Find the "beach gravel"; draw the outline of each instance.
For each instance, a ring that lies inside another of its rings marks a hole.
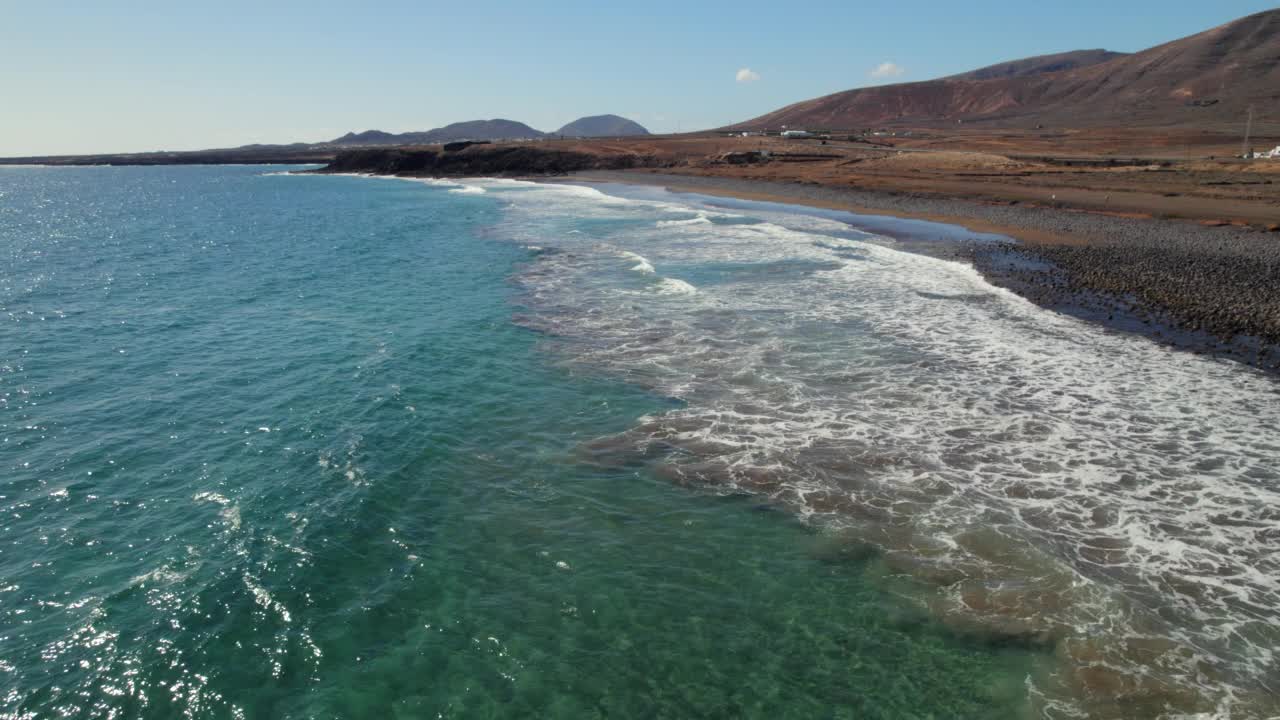
[[[1006,228],[1011,242],[972,246],[964,252],[989,279],[1043,305],[1068,310],[1100,322],[1140,332],[1199,351],[1220,353],[1273,370],[1280,364],[1280,234],[1231,225],[1213,226],[1173,219],[1126,217],[1064,209],[890,193],[808,184],[640,172],[591,172],[578,175],[579,179],[663,185],[693,192],[720,193],[831,207],[845,206],[894,214],[974,219],[986,225]],[[1022,233],[1030,240],[1013,241]]]

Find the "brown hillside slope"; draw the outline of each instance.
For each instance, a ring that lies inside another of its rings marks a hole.
[[[1097,49],[1050,54],[1001,63],[945,78],[952,80],[985,80],[1014,77],[1025,77],[1092,66],[1124,56],[1128,54]]]
[[[733,127],[738,130],[792,127],[849,129],[894,124],[949,124],[978,122],[996,126],[1025,127],[1038,124],[1073,127],[1116,125],[1222,127],[1242,124],[1249,105],[1256,106],[1260,127],[1280,125],[1280,9],[1253,15],[1177,41],[1097,64],[1056,72],[978,80],[957,78],[856,89],[794,104]]]

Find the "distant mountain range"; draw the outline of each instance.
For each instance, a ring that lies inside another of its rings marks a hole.
[[[581,118],[570,123],[554,133],[544,133],[520,122],[503,119],[465,121],[430,130],[395,134],[377,130],[349,133],[326,143],[333,145],[361,146],[376,145],[418,145],[435,144],[467,140],[499,140],[532,139],[557,136],[582,137],[606,137],[648,135],[648,130],[633,121],[614,115],[601,115]]]
[[[729,128],[735,130],[777,129],[783,127],[810,129],[853,129],[891,125],[949,125],[974,123],[989,127],[1031,127],[1039,125],[1067,128],[1093,126],[1243,128],[1250,106],[1275,125],[1280,118],[1280,10],[1269,10],[1172,42],[1133,54],[1088,50],[1018,60],[936,80],[855,89],[796,103]]]

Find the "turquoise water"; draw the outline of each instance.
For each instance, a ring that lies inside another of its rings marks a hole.
[[[664,384],[700,371],[657,361],[623,368],[589,358],[616,350],[609,339],[550,325],[610,308],[564,286],[556,299],[547,263],[587,269],[593,244],[668,217],[698,219],[691,213],[642,205],[622,210],[595,200],[571,213],[515,184],[477,192],[454,186],[342,177],[280,177],[252,167],[0,169],[0,712],[4,717],[235,718],[533,717],[1000,718],[1038,713],[1027,680],[1053,676],[1062,660],[1051,646],[951,621],[928,604],[928,583],[893,560],[901,549],[831,523],[803,522],[787,498],[673,475],[697,451],[679,443],[639,448],[625,438],[654,419],[692,411],[710,389],[673,393]],[[690,286],[724,284],[739,270],[784,281],[810,273],[804,264],[763,268],[707,263],[687,272]],[[683,294],[652,293],[629,259],[608,282],[631,293],[632,319]]]

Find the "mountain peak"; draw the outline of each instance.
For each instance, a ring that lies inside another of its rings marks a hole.
[[[350,132],[328,143],[336,145],[417,145],[434,144],[466,140],[504,140],[541,138],[545,134],[523,123],[511,120],[497,118],[488,120],[463,121],[430,130],[396,134],[373,130],[356,133]]]
[[[1249,106],[1274,107],[1280,96],[1280,10],[1271,10],[1236,20],[1206,31],[1129,55],[1110,54],[1106,51],[1085,51],[1028,58],[938,80],[855,89],[796,103],[733,127],[737,129],[798,128],[847,130],[892,124],[933,125],[975,122],[995,126],[1046,124],[1069,127],[1101,126],[1109,124],[1210,127],[1240,124]],[[1276,125],[1280,117],[1259,121]]]
[[[635,122],[617,115],[607,114],[602,115],[582,117],[564,126],[552,134],[573,137],[614,137],[648,135],[649,131],[642,126]]]

